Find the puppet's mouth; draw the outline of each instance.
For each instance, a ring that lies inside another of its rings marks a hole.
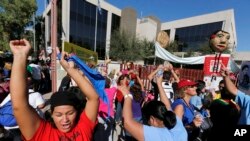
[[[221,45],[216,46],[220,48],[225,48],[225,46]]]

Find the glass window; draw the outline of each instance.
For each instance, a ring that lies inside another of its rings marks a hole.
[[[100,58],[105,58],[106,39],[107,17],[107,11],[103,9],[102,10],[102,14],[96,13],[96,6],[86,1],[80,0],[72,0],[70,6],[71,4],[70,19],[70,42],[74,43],[85,48],[89,49],[94,50],[95,39],[95,35],[97,37],[96,40],[96,50],[100,56],[97,57]],[[98,22],[97,29],[95,29],[96,21],[96,14],[98,14],[97,20]],[[103,51],[104,49],[104,53],[99,53],[99,51]],[[97,30],[97,32],[94,31]],[[97,33],[97,35],[94,34]]]
[[[208,41],[210,35],[215,31],[221,29],[222,27],[223,22],[214,22],[216,23],[211,23],[199,25],[187,27],[181,28],[177,28],[176,31],[175,40],[182,44],[182,49],[179,49],[185,51],[189,49],[196,48],[197,48],[199,43],[203,43]]]
[[[119,16],[112,13],[112,18],[111,31],[112,32],[119,29],[120,25],[120,17]]]

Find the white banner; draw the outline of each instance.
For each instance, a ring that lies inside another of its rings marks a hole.
[[[191,57],[181,58],[172,54],[163,48],[162,48],[158,42],[156,42],[155,45],[155,56],[156,56],[164,60],[166,60],[172,62],[183,64],[203,64],[205,59],[205,56],[193,57]]]

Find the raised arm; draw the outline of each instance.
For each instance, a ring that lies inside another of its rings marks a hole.
[[[163,69],[163,65],[160,65],[156,68],[158,69],[156,69],[149,74],[148,77],[148,78],[150,81],[154,79],[154,77],[160,69]]]
[[[176,83],[177,81],[177,84],[180,80],[176,73],[175,72],[173,68],[172,64],[169,64],[169,69],[171,72],[175,80]]]
[[[136,76],[137,80],[141,87],[141,89],[144,93],[145,89],[142,79],[141,81],[141,79],[137,74]]]
[[[165,93],[165,92],[162,86],[162,76],[158,76],[156,77],[157,81],[157,85],[159,90],[160,99],[162,103],[163,102],[165,105],[167,109],[172,111],[171,105],[169,100],[166,94]]]
[[[99,104],[99,97],[97,93],[92,85],[88,79],[76,68],[74,68],[74,64],[72,61],[68,62],[64,59],[70,55],[66,54],[68,53],[62,52],[62,54],[60,62],[62,66],[65,70],[71,77],[76,83],[79,87],[83,93],[87,98],[87,104],[86,102],[85,112],[87,116],[91,121],[95,122],[97,117],[98,110]]]
[[[123,115],[124,123],[124,128],[136,139],[141,141],[144,140],[143,127],[143,125],[142,124],[138,122],[133,119],[132,108],[132,95],[129,95],[129,89],[128,87],[123,85],[124,86],[118,86],[118,89],[123,93],[124,97]]]
[[[238,90],[234,83],[232,82],[229,76],[229,71],[221,62],[222,66],[221,71],[221,76],[222,74],[225,84],[225,86],[230,93],[234,95],[237,95],[237,92]]]
[[[28,96],[26,74],[26,63],[28,55],[29,52],[31,48],[30,44],[27,40],[24,39],[20,40],[16,40],[10,41],[10,46],[11,50],[13,53],[14,57],[11,76],[10,83],[11,102],[12,101],[14,115],[16,119],[23,136],[28,140],[32,138],[39,126],[41,120],[38,115],[33,108],[29,105],[28,100]]]

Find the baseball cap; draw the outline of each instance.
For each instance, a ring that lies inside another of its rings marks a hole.
[[[192,86],[197,85],[197,83],[187,79],[183,79],[185,80],[180,80],[178,84],[178,87],[179,89],[186,86]]]

